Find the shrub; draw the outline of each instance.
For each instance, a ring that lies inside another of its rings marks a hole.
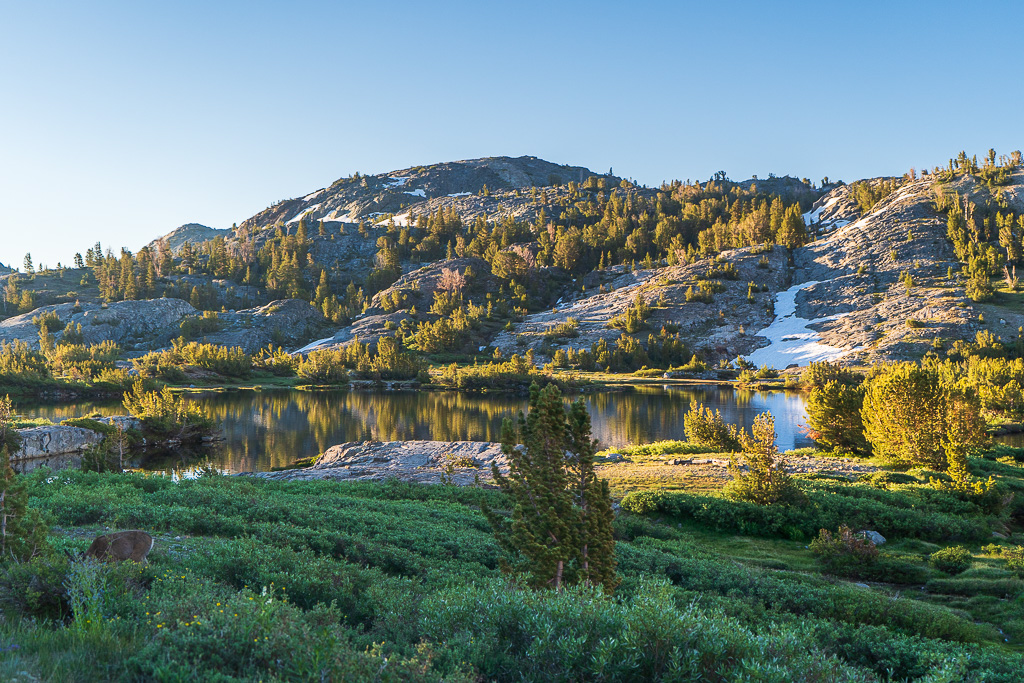
[[[183,319],[179,326],[181,336],[187,339],[192,339],[216,332],[223,328],[217,311],[204,311],[202,316],[189,316]]]
[[[714,264],[707,269],[705,273],[704,279],[709,280],[720,278],[730,280],[739,280],[739,271],[736,265],[730,261],[723,263],[718,263]]]
[[[132,390],[124,395],[122,403],[129,414],[143,421],[146,429],[164,435],[175,433],[181,438],[198,436],[210,430],[212,422],[200,406],[190,402],[179,396],[175,396],[167,386],[161,391],[146,391],[142,379],[137,379],[133,385]]]
[[[231,347],[187,341],[182,337],[172,340],[172,348],[164,351],[148,353],[131,361],[141,377],[162,377],[170,381],[183,381],[185,368],[192,366],[203,368],[224,376],[246,378],[252,373],[252,358],[239,347]]]
[[[578,336],[578,328],[579,324],[577,318],[570,317],[565,321],[545,330],[542,334],[543,337],[552,341],[565,338],[573,338]]]
[[[31,617],[61,621],[71,612],[64,586],[68,569],[68,559],[62,554],[53,553],[35,557],[29,560],[5,563],[0,570],[0,604]]]
[[[784,464],[775,445],[774,420],[770,413],[765,412],[757,416],[752,427],[752,433],[741,432],[739,438],[748,471],[744,472],[741,467],[740,458],[734,454],[730,460],[729,472],[733,478],[725,488],[724,493],[730,498],[762,505],[799,502],[804,496],[785,470]]]
[[[736,426],[725,423],[718,408],[714,411],[698,402],[694,402],[683,418],[685,432],[690,442],[715,449],[721,452],[732,452],[740,449],[740,443]]]
[[[22,560],[29,559],[42,552],[46,547],[47,529],[37,509],[28,507],[29,494],[23,481],[18,478],[11,466],[7,448],[0,443],[0,563],[11,560]]]
[[[864,423],[865,437],[875,454],[895,464],[906,465],[922,465],[943,470],[947,463],[947,452],[979,446],[985,441],[984,424],[980,414],[980,404],[974,394],[943,378],[935,367],[904,363],[883,370],[866,385],[861,415]]]
[[[1019,577],[1024,579],[1024,546],[1017,546],[1006,548],[1001,552],[1007,561],[1007,568],[1015,573]]]
[[[650,307],[644,300],[641,294],[638,292],[633,302],[629,305],[624,313],[612,317],[607,324],[610,327],[620,329],[624,331],[628,334],[633,334],[644,328],[644,324],[650,314]]]
[[[856,384],[860,382],[860,376],[835,362],[822,361],[820,362],[811,362],[801,375],[801,383],[810,388],[821,387],[830,381],[836,381],[843,384]]]
[[[8,395],[0,399],[0,452],[5,453],[13,453],[21,446],[21,437],[15,428],[12,401]]]
[[[865,452],[867,448],[861,411],[864,395],[863,387],[842,383],[836,380],[829,380],[822,386],[813,386],[807,401],[807,424],[810,429],[810,435],[815,441],[831,450],[842,450],[856,452]]]
[[[962,546],[951,546],[935,552],[929,556],[929,564],[939,570],[949,574],[958,574],[967,570],[970,566],[972,562],[972,557],[970,552]]]
[[[896,536],[942,542],[957,540],[981,541],[991,535],[991,524],[983,518],[965,516],[962,511],[944,512],[931,505],[922,505],[919,499],[906,494],[859,487],[855,485],[832,482],[821,484],[801,481],[807,497],[807,504],[799,506],[764,506],[742,501],[725,499],[713,496],[671,492],[633,492],[626,495],[621,502],[622,509],[639,514],[661,514],[693,521],[711,529],[749,535],[805,539],[814,536],[821,528],[837,528],[844,524],[856,528],[872,528],[887,536]]]
[[[811,542],[810,549],[827,568],[834,569],[843,569],[851,565],[869,564],[878,561],[878,550],[875,544],[865,537],[854,533],[847,525],[839,526],[838,532],[834,535],[826,529],[821,529],[818,537]]]

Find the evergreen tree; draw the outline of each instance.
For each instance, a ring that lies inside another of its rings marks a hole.
[[[913,363],[903,363],[889,368],[866,384],[862,413],[866,439],[876,455],[894,464],[925,466],[940,470],[948,467],[948,453],[965,452],[983,444],[986,439],[980,403],[973,393],[963,389],[941,375],[938,369],[932,366],[919,366]]]
[[[807,403],[807,424],[811,431],[810,435],[818,443],[832,450],[867,452],[868,448],[864,436],[864,427],[861,415],[864,392],[862,387],[831,379],[823,385],[812,388]]]
[[[758,415],[755,419],[751,433],[741,432],[739,436],[747,471],[743,471],[739,457],[735,454],[731,455],[729,471],[733,478],[724,491],[728,497],[761,505],[798,502],[803,499],[803,494],[786,472],[783,461],[775,445],[774,419],[770,413],[765,412]]]
[[[322,270],[320,276],[319,283],[316,290],[314,301],[317,307],[322,307],[324,301],[331,293],[326,270]]]
[[[9,454],[11,445],[17,441],[17,433],[10,427],[12,414],[10,397],[0,398],[0,563],[10,559],[21,560],[28,559],[42,551],[45,545],[47,531],[37,510],[28,508],[28,492],[11,467]]]
[[[565,585],[581,582],[602,585],[610,591],[616,584],[612,512],[607,483],[597,479],[593,461],[596,444],[591,438],[590,418],[582,401],[577,401],[567,413],[557,386],[551,385],[542,390],[535,384],[531,387],[528,415],[520,414],[517,427],[506,418],[502,432],[503,451],[508,455],[509,472],[506,477],[494,466],[494,479],[513,501],[511,520],[500,516],[484,506],[484,513],[494,529],[499,544],[513,558],[511,563],[503,562],[504,568],[521,574],[533,586],[560,589]]]

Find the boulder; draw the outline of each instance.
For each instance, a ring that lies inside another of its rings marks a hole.
[[[17,430],[22,440],[21,447],[11,455],[14,460],[46,457],[57,455],[80,453],[90,446],[102,441],[104,435],[89,429],[59,425],[51,425]]]
[[[478,480],[492,479],[491,465],[497,465],[500,470],[507,470],[507,460],[498,443],[461,441],[457,442],[429,441],[411,441],[377,442],[367,441],[341,444],[328,448],[311,467],[274,472],[260,472],[253,475],[264,478],[291,480],[325,479],[334,480],[365,480],[376,481],[394,478],[399,480],[432,483],[447,481],[461,485],[471,484]]]
[[[115,427],[119,427],[125,431],[132,430],[142,430],[142,420],[128,415],[119,415],[115,416],[97,418],[96,421],[105,424],[111,425]]]
[[[84,554],[85,557],[103,561],[119,561],[130,560],[140,563],[145,563],[148,555],[154,545],[154,538],[147,532],[135,530],[131,530],[102,535],[96,538]]]
[[[144,301],[124,301],[101,305],[86,303],[80,305],[62,304],[41,307],[31,312],[0,321],[0,341],[7,342],[22,340],[34,349],[39,349],[39,332],[31,318],[54,312],[60,320],[60,325],[81,324],[85,344],[96,344],[106,341],[112,341],[119,344],[126,350],[142,351],[168,344],[171,338],[180,335],[180,322],[187,317],[200,314],[189,303],[178,299],[163,298]],[[57,330],[56,336],[60,339],[61,331]]]
[[[886,538],[876,531],[870,530],[863,530],[856,533],[860,536],[878,546],[886,543]]]

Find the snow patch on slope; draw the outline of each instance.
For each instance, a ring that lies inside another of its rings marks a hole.
[[[839,197],[832,197],[821,206],[809,212],[803,214],[804,221],[807,226],[820,221],[820,217],[821,213],[840,200]]]
[[[421,189],[417,189],[410,191],[405,191],[405,194],[422,197],[422,198],[426,198],[425,190]]]
[[[809,328],[809,324],[837,319],[848,314],[840,314],[812,320],[796,316],[796,297],[798,292],[819,283],[819,281],[808,281],[793,286],[779,293],[775,305],[776,319],[767,327],[756,334],[769,340],[769,345],[753,352],[747,356],[747,360],[759,367],[765,365],[779,370],[793,364],[804,366],[811,362],[834,361],[850,353],[860,350],[860,347],[845,349],[832,346],[820,342],[820,334]]]
[[[327,344],[333,341],[334,337],[332,336],[312,342],[294,352],[295,353],[307,353]]]
[[[296,223],[303,219],[307,215],[319,208],[320,204],[317,204],[310,207],[301,210],[291,219],[286,224]]]
[[[394,215],[392,219],[395,225],[401,227],[407,227],[411,225],[410,219],[408,213],[398,215]],[[388,226],[388,218],[374,223],[378,226]]]

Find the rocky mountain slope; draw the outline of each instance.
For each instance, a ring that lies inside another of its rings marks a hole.
[[[756,191],[800,203],[813,241],[792,251],[781,246],[729,249],[710,259],[692,251],[673,266],[660,261],[597,268],[584,275],[534,263],[543,237],[533,225],[540,214],[561,219],[584,205],[595,214],[575,214],[583,227],[601,213],[602,202],[614,189],[624,201],[675,202],[677,185],[648,189],[576,166],[562,166],[531,157],[495,157],[404,169],[380,175],[346,177],[321,190],[275,205],[240,223],[236,233],[188,223],[162,238],[175,253],[184,245],[226,236],[228,254],[253,253],[270,240],[293,239],[299,222],[305,218],[308,250],[301,256],[315,277],[323,267],[336,293],[353,281],[360,285],[377,265],[381,238],[394,242],[399,234],[390,223],[405,225],[426,214],[457,214],[465,226],[480,217],[531,224],[516,237],[491,247],[527,259],[530,314],[474,327],[472,346],[504,357],[529,350],[543,363],[559,349],[587,349],[601,341],[613,346],[626,334],[645,343],[648,334],[678,333],[689,349],[711,363],[745,357],[755,364],[781,368],[826,359],[853,362],[920,357],[930,349],[972,338],[982,328],[1007,337],[1024,324],[1024,309],[1003,296],[983,305],[966,297],[965,280],[947,233],[945,213],[937,208],[936,191],[967,198],[978,205],[1024,212],[1024,170],[995,189],[970,174],[939,186],[932,175],[908,180],[881,178],[821,189],[791,177],[718,182],[727,196],[754,197]],[[421,321],[438,319],[426,313],[447,276],[467,277],[461,297],[479,307],[510,294],[510,280],[492,269],[494,251],[480,257],[455,257],[448,246],[448,258],[430,261],[405,251],[398,281],[371,296],[349,325],[332,327],[306,300],[276,301],[261,287],[184,270],[160,277],[156,291],[196,301],[197,292],[211,311],[221,307],[219,327],[204,340],[254,350],[271,342],[307,351],[414,329]],[[67,290],[90,279],[76,272],[20,280],[44,302],[67,301],[0,322],[0,340],[20,339],[37,346],[39,337],[31,318],[52,309],[64,323],[81,323],[86,342],[114,340],[132,354],[166,345],[180,331],[181,321],[201,313],[180,298],[100,304],[92,289]],[[638,299],[651,310],[646,320],[625,333],[621,320]],[[882,198],[866,204],[860,193],[867,184]],[[554,226],[548,226],[549,246],[557,237]],[[715,291],[701,292],[702,281]]]
[[[220,237],[229,237],[233,232],[229,229],[218,229],[195,223],[189,223],[181,226],[146,245],[155,252],[160,242],[165,242],[173,255],[178,255],[186,242],[195,246],[203,242]]]
[[[81,325],[84,343],[88,345],[111,341],[116,342],[129,357],[139,356],[149,351],[169,346],[172,339],[183,334],[182,323],[188,319],[201,317],[203,313],[181,299],[162,298],[150,300],[113,302],[107,305],[91,304],[61,304],[42,307],[31,312],[0,321],[0,342],[22,341],[35,350],[40,347],[39,329],[32,319],[47,313],[56,314],[60,321],[59,327],[53,331],[55,341],[62,338],[64,325]],[[268,344],[296,346],[325,331],[325,320],[307,301],[283,300],[250,309],[218,313],[218,329],[197,337],[201,341],[233,347],[237,346],[248,352],[254,352]]]
[[[957,273],[961,268],[947,235],[947,218],[935,208],[935,179],[927,177],[904,184],[861,216],[849,186],[838,187],[821,199],[806,217],[820,234],[819,239],[795,251],[791,293],[795,301],[795,316],[805,328],[796,332],[784,327],[781,335],[769,333],[770,347],[751,355],[751,361],[785,367],[787,360],[803,365],[811,360],[842,359],[849,362],[888,359],[919,358],[937,343],[946,344],[959,339],[970,340],[983,328],[1003,337],[1014,336],[1024,317],[1004,306],[974,303],[966,296],[963,277],[947,277],[950,268]],[[983,203],[990,192],[973,178],[964,177],[943,190]],[[1019,172],[1002,193],[1009,209],[1024,210],[1024,173]],[[907,273],[913,279],[911,288],[901,278]]]
[[[560,165],[527,156],[518,158],[493,157],[414,167],[377,175],[358,175],[337,180],[330,186],[301,197],[280,202],[242,222],[239,227],[257,231],[277,224],[295,223],[304,218],[311,224],[319,221],[351,223],[380,221],[387,214],[423,213],[431,200],[438,200],[430,208],[454,205],[461,210],[465,202],[468,216],[472,211],[471,207],[483,206],[493,209],[500,204],[500,200],[485,201],[472,198],[484,192],[508,195],[510,191],[563,184],[572,181],[581,182],[595,173],[583,167]],[[602,176],[614,184],[620,181],[614,176]]]
[[[689,264],[629,272],[625,267],[617,267],[591,274],[584,281],[585,290],[568,295],[549,311],[529,315],[511,330],[498,333],[492,344],[507,355],[532,349],[544,359],[558,349],[587,348],[602,339],[612,343],[627,333],[608,324],[614,317],[623,315],[639,296],[652,310],[641,331],[632,335],[645,341],[648,334],[667,326],[678,331],[689,347],[709,358],[731,358],[751,352],[758,344],[748,331],[767,326],[772,319],[773,294],[785,286],[789,276],[786,250],[777,246],[765,253],[752,247],[723,252],[716,261],[708,259]],[[698,280],[708,278],[710,272],[710,279],[720,283],[722,291],[714,294],[711,301],[686,301],[687,290],[699,287]],[[571,324],[570,320],[577,322],[575,334],[562,337],[551,336],[556,327]],[[736,275],[731,279],[714,274],[727,264],[736,267]],[[759,290],[748,300],[749,282],[756,282]]]

